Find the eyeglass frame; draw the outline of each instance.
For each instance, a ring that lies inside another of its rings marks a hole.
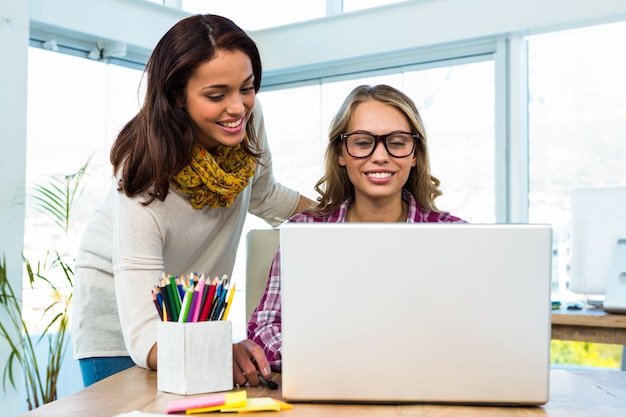
[[[372,155],[378,146],[378,142],[382,141],[382,142],[387,153],[391,156],[395,158],[405,158],[413,154],[415,150],[417,142],[421,137],[418,132],[395,131],[387,134],[381,135],[376,135],[369,132],[361,131],[356,131],[349,133],[343,133],[339,135],[338,139],[344,143],[346,151],[350,157],[358,159],[368,158]],[[347,138],[356,134],[363,134],[368,135],[374,138],[374,145],[370,153],[364,156],[355,156],[350,153],[348,149]],[[407,155],[401,156],[396,156],[391,153],[388,148],[387,143],[387,138],[396,134],[406,134],[410,135],[413,139],[413,145],[411,151]]]

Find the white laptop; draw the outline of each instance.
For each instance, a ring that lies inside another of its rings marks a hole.
[[[394,223],[328,223],[306,224],[288,223],[280,228],[282,283],[282,393],[285,400],[297,402],[435,403],[537,405],[547,403],[549,396],[549,350],[551,330],[550,288],[552,232],[549,225],[404,224]]]

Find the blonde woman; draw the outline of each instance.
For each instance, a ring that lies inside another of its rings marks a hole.
[[[399,90],[386,85],[368,86],[364,85],[356,88],[349,94],[331,124],[325,162],[325,174],[318,182],[315,188],[320,195],[317,206],[291,218],[289,222],[403,222],[412,223],[435,222],[466,222],[461,219],[438,209],[434,201],[441,193],[439,187],[440,181],[431,174],[426,134],[419,112],[411,99]],[[266,289],[259,305],[253,313],[248,323],[248,338],[263,347],[272,369],[281,371],[281,344],[280,248],[274,257]]]

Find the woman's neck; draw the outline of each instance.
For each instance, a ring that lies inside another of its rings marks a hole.
[[[395,203],[390,205],[379,206],[375,204],[365,204],[355,200],[348,209],[346,215],[346,222],[406,222],[408,213],[408,204],[402,200],[400,200],[400,204]]]

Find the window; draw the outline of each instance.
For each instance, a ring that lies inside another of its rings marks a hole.
[[[204,0],[182,0],[182,10],[193,13],[207,13],[218,14],[229,18],[243,28],[249,30],[257,30],[320,18],[337,11],[350,12],[407,1],[407,0],[310,0],[299,2],[291,0],[239,0],[217,1],[208,2]],[[160,4],[163,0],[150,0]]]
[[[479,62],[406,72],[404,76],[404,89],[415,99],[420,110],[427,130],[433,175],[440,179],[443,194],[437,201],[438,207],[472,222],[483,222],[487,223],[495,221],[495,149],[494,62],[490,60]]]
[[[403,2],[408,0],[342,0],[343,4],[343,12],[349,12],[371,8],[390,4]]]
[[[141,71],[29,47],[28,104],[27,193],[31,192],[31,184],[45,184],[50,176],[73,174],[90,158],[86,188],[73,214],[72,224],[67,242],[55,226],[50,226],[50,221],[27,204],[25,224],[25,256],[32,262],[43,260],[47,250],[56,248],[74,255],[85,225],[102,202],[111,185],[111,166],[109,160],[110,147],[119,130],[138,110],[142,98],[138,90],[142,75]],[[39,321],[42,306],[49,305],[38,297],[47,297],[47,292],[41,294],[25,292],[23,297],[26,303],[24,310],[26,320],[34,326]]]
[[[326,0],[309,0],[302,2],[287,0],[235,0],[206,2],[206,0],[182,0],[182,10],[193,13],[208,13],[221,15],[227,17],[246,30],[255,30],[318,18],[326,15]]]
[[[573,188],[626,186],[625,167],[626,161],[626,78],[626,56],[621,53],[623,40],[626,36],[626,23],[622,22],[530,38],[528,42],[529,60],[529,178],[530,222],[552,223],[557,249],[554,261],[558,267],[553,280],[559,283],[560,290],[566,290],[568,277],[567,272],[570,225],[570,201]],[[564,291],[560,297],[569,297]]]
[[[575,188],[626,186],[625,168],[626,162],[626,78],[626,57],[622,52],[622,41],[626,36],[626,22],[600,26],[533,37],[528,40],[529,66],[529,221],[536,223],[550,223],[553,227],[555,245],[553,261],[553,297],[566,303],[582,296],[573,294],[568,290],[571,218],[571,195]],[[551,360],[553,364],[570,364],[618,368],[623,358],[623,348],[617,345],[562,341],[552,341]]]

